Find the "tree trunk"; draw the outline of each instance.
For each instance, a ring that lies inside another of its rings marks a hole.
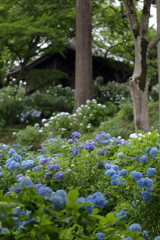
[[[92,70],[92,49],[91,45],[92,41],[92,37],[91,14],[91,0],[77,0],[76,7],[76,61],[75,92],[75,109],[76,109],[83,104],[85,104],[87,100],[91,100],[93,97],[93,91]]]
[[[138,36],[135,40],[135,60],[134,71],[132,76],[130,79],[131,89],[133,98],[134,110],[134,123],[136,132],[139,130],[143,130],[145,133],[149,131],[150,131],[149,125],[148,106],[148,89],[149,81],[147,71],[148,73],[148,43],[147,39],[142,37],[143,36]]]

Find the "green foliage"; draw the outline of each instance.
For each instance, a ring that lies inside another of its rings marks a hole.
[[[40,148],[40,145],[42,141],[46,138],[47,133],[41,129],[38,128],[40,127],[32,126],[28,125],[25,129],[18,131],[18,132],[15,136],[16,140],[18,141],[20,145],[25,146],[32,146],[34,148]]]
[[[20,114],[24,107],[24,99],[25,95],[23,90],[19,89],[18,90],[16,86],[14,87],[8,86],[8,87],[1,89],[0,90],[0,126],[2,127],[6,125],[11,125],[15,123],[17,119],[17,115]]]
[[[111,102],[120,107],[120,104],[121,100],[131,100],[131,95],[129,85],[126,83],[119,83],[112,81],[108,82],[107,85],[102,85],[103,83],[103,79],[100,77],[98,77],[94,82],[94,97],[99,103],[106,104],[107,102]]]

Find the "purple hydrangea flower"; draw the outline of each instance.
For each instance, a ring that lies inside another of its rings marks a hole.
[[[93,151],[94,149],[94,144],[92,143],[87,143],[85,147],[85,149],[89,151]]]
[[[62,179],[64,175],[63,171],[58,171],[55,175],[55,176],[57,180],[61,180]]]
[[[22,174],[18,174],[16,178],[16,180],[17,180],[22,177],[24,177],[24,175]]]
[[[44,164],[48,162],[48,159],[44,158],[46,159],[41,159],[40,162],[40,164]]]
[[[18,194],[22,191],[21,190],[20,188],[16,188],[15,186],[14,191],[17,195]]]
[[[79,154],[79,149],[78,148],[74,148],[72,151],[73,155],[76,156]]]
[[[35,184],[34,187],[38,189],[39,188],[43,186],[42,184]]]
[[[82,135],[78,132],[73,132],[71,135],[72,138],[77,138],[78,140],[81,136]]]
[[[51,173],[45,173],[45,177],[47,178],[50,178]]]
[[[104,156],[105,155],[103,150],[99,150],[98,149],[99,155]]]
[[[52,171],[53,170],[58,169],[60,166],[57,164],[52,164],[47,166],[48,170]]]
[[[68,144],[73,144],[74,143],[73,139],[68,139]]]

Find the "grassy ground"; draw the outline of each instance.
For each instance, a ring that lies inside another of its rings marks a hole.
[[[112,136],[116,137],[121,136],[121,137],[126,139],[129,137],[130,133],[134,132],[133,111],[133,106],[130,104],[128,104],[122,108],[117,114],[115,117],[111,118],[107,121],[102,123],[94,132],[90,133],[83,134],[81,140],[93,139],[95,137],[96,133],[101,133],[99,132],[103,131],[110,133]],[[15,143],[15,140],[13,136],[13,132],[17,132],[19,130],[24,128],[24,126],[22,125],[17,125],[13,126],[8,126],[4,128],[0,128],[0,143],[5,143],[5,144],[9,143],[11,144]],[[158,123],[158,115],[159,117],[158,108],[158,102],[149,102],[149,118],[151,130],[156,130],[154,129],[160,130],[160,127]]]

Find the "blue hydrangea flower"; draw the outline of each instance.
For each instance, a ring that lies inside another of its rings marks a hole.
[[[156,172],[156,168],[148,168],[147,171],[147,175],[150,176],[154,175]]]
[[[114,169],[117,173],[119,170],[119,169],[118,165],[112,165],[112,169]]]
[[[58,169],[60,166],[57,164],[52,164],[47,166],[48,170],[50,170],[50,171]]]
[[[110,150],[110,146],[106,146],[105,148],[108,152]]]
[[[119,175],[112,175],[111,180],[111,184],[112,186],[116,186],[117,184],[117,180],[119,179]]]
[[[72,138],[77,138],[78,140],[81,136],[82,135],[78,132],[73,132],[71,135]]]
[[[130,224],[129,230],[132,232],[136,231],[140,231],[141,233],[142,230],[140,224],[136,223],[135,223],[131,225]]]
[[[38,194],[42,196],[45,196],[50,195],[54,192],[53,191],[51,188],[42,186],[43,187],[38,188]]]
[[[158,236],[153,239],[155,240],[160,240],[160,236]]]
[[[14,160],[7,166],[8,170],[16,169],[20,167],[20,164],[16,162]]]
[[[150,201],[152,196],[150,192],[146,191],[143,191],[141,194],[142,198],[145,202],[149,202]]]
[[[142,236],[147,240],[151,238],[148,236],[148,233],[145,229],[142,233]]]
[[[91,214],[93,212],[93,209],[94,209],[94,205],[91,205],[91,206],[85,206],[81,208],[84,209],[88,214]],[[81,204],[81,203],[85,203],[85,202],[91,203],[89,200],[87,201],[85,200],[85,198],[81,197],[76,200],[77,203]],[[92,204],[93,204],[93,203]]]
[[[50,199],[52,206],[53,210],[55,211],[59,211],[63,208],[65,207],[66,203],[66,201],[62,196],[58,195],[54,194],[56,195],[53,195]]]
[[[112,168],[112,164],[111,166],[110,163],[106,163],[105,165],[105,169],[107,169],[108,170]]]
[[[27,177],[23,177],[21,178],[20,179],[19,183],[19,187],[21,190],[24,186],[25,187],[29,188],[33,186],[33,182]]]
[[[33,167],[35,164],[34,160],[25,160],[21,162],[21,165],[24,170],[28,169],[29,167]]]
[[[93,151],[94,149],[94,144],[92,143],[87,143],[85,147],[85,149],[89,151]]]
[[[134,179],[134,180],[138,181],[139,180],[143,177],[143,174],[141,172],[133,171],[129,174],[131,174]]]
[[[97,192],[93,194],[88,196],[86,199],[87,203],[89,201],[93,203],[96,207],[101,207],[101,208],[105,207],[107,203],[105,198],[103,194],[101,192]]]
[[[128,213],[126,213],[126,212],[122,210],[121,212],[117,213],[116,212],[116,217],[123,216],[122,218],[118,219],[118,221],[121,221],[129,219],[128,218]]]
[[[156,157],[158,153],[158,149],[156,147],[152,147],[150,151],[149,150],[149,155],[153,157]]]
[[[109,177],[114,175],[118,173],[113,169],[112,168],[110,169],[105,172],[105,176],[109,176]]]
[[[22,159],[22,157],[18,154],[16,152],[12,154],[12,158],[16,161],[21,161]]]
[[[139,159],[139,162],[144,164],[144,163],[148,162],[148,157],[146,155],[142,155]]]
[[[68,139],[68,144],[73,144],[74,143],[73,139]]]
[[[104,234],[100,232],[98,232],[99,233],[96,233],[97,238],[99,239],[97,240],[105,240],[105,234]]]
[[[127,175],[127,170],[125,169],[121,169],[123,170],[119,171],[119,176],[122,177]]]
[[[9,151],[8,152],[9,157],[10,156],[14,153],[15,153],[15,150],[12,148],[11,147]]]
[[[6,228],[2,228],[1,233],[2,234],[7,231],[10,231]]]
[[[76,156],[79,154],[79,149],[78,148],[74,148],[72,151],[73,155]]]
[[[0,171],[0,177],[4,176],[3,175],[2,171],[1,173]]]
[[[58,171],[55,175],[55,176],[57,180],[61,180],[62,179],[64,175],[63,171]]]
[[[0,173],[2,171],[2,167],[0,165]]]

